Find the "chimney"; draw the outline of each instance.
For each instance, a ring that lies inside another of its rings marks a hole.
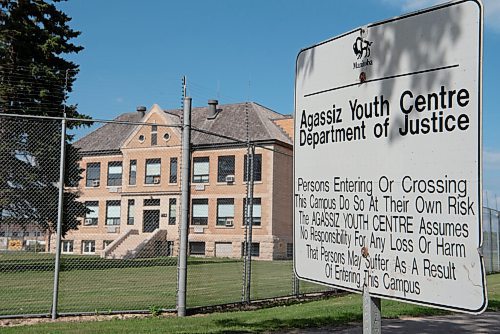
[[[145,114],[146,110],[147,110],[145,106],[138,106],[136,109],[136,111],[142,115],[143,117]]]
[[[208,100],[209,112],[207,119],[214,119],[217,115],[217,110],[218,100]]]

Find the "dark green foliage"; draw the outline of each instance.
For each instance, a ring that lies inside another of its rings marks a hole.
[[[64,111],[70,118],[89,118],[78,113],[76,105],[67,105],[66,100],[78,73],[78,65],[63,58],[67,54],[79,53],[83,48],[70,42],[81,33],[73,30],[68,25],[71,19],[54,5],[60,1],[31,0],[0,0],[0,194],[0,215],[1,223],[31,229],[35,226],[42,231],[54,232],[57,220],[59,169],[61,133],[61,120],[24,119],[4,116],[8,114],[46,116],[63,116]],[[64,211],[63,234],[79,225],[77,218],[85,215],[85,206],[77,201],[78,193],[66,190],[64,197]],[[78,168],[79,152],[69,143],[72,138],[68,136],[66,148],[67,152],[65,182],[66,187],[77,186],[82,171]],[[68,122],[69,129],[83,125],[78,122]]]

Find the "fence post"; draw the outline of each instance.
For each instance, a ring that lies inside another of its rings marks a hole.
[[[293,294],[297,299],[300,295],[300,291],[299,280],[296,275],[293,269],[292,270],[293,279],[292,286],[292,292]]]
[[[251,144],[250,153],[247,159],[249,162],[249,178],[247,182],[249,183],[249,191],[248,196],[249,200],[247,204],[248,212],[248,241],[246,246],[247,248],[247,267],[246,290],[245,288],[246,294],[245,299],[248,304],[250,301],[251,295],[250,291],[251,285],[251,264],[252,236],[253,214],[253,204],[254,196],[253,192],[254,182],[254,160],[255,146]]]
[[[57,229],[55,243],[56,241],[56,251],[54,276],[53,297],[52,304],[51,317],[54,321],[57,317],[57,310],[59,287],[60,258],[61,254],[61,240],[62,230],[64,191],[65,162],[66,150],[65,151],[66,124],[66,115],[64,114],[62,120],[60,158],[60,170],[59,183],[58,210]]]
[[[496,211],[497,221],[497,234],[496,232],[497,238],[497,259],[498,271],[500,271],[500,233],[500,216],[499,211]]]
[[[490,261],[491,269],[490,273],[492,273],[494,272],[494,268],[493,249],[493,225],[492,216],[493,210],[491,209],[489,209],[489,213],[490,231]]]
[[[183,112],[182,150],[182,167],[181,176],[182,180],[181,189],[181,208],[182,206],[181,218],[178,263],[178,299],[177,306],[178,316],[181,317],[185,316],[186,312],[186,299],[187,277],[187,257],[188,229],[189,211],[190,205],[189,201],[190,195],[190,162],[191,158],[190,143],[191,121],[191,97],[184,97]]]

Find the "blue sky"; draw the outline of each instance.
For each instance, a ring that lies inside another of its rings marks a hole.
[[[70,25],[83,33],[76,41],[86,49],[71,58],[79,64],[81,70],[71,95],[71,102],[78,103],[80,112],[96,118],[111,119],[122,113],[133,111],[139,105],[151,107],[155,102],[165,109],[179,108],[181,99],[181,76],[186,75],[188,79],[188,93],[193,99],[194,106],[205,105],[208,99],[217,98],[221,104],[246,101],[254,101],[283,114],[293,114],[295,62],[297,54],[301,49],[366,24],[423,8],[441,2],[433,0],[365,0],[361,1],[301,0],[188,0],[182,1],[144,0],[139,2],[131,0],[71,0],[58,6],[74,19]],[[483,73],[484,188],[489,193],[488,204],[495,208],[495,193],[500,195],[500,116],[496,101],[500,71],[498,60],[500,52],[500,0],[483,0],[485,7],[485,19]]]

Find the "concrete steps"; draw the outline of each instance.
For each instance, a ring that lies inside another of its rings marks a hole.
[[[107,247],[106,248],[101,256],[105,258],[120,259],[127,259],[139,257],[154,257],[155,255],[153,251],[155,241],[165,241],[167,232],[164,230],[157,229],[151,233],[147,233],[139,234],[137,230],[129,231],[121,236]]]

